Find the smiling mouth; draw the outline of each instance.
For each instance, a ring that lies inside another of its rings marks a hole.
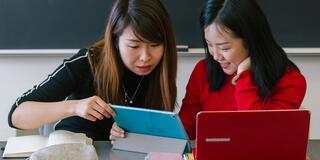
[[[223,69],[228,68],[229,64],[230,63],[220,63],[220,65]]]

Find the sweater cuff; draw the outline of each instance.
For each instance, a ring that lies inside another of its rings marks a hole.
[[[240,78],[246,77],[251,75],[251,70],[246,70],[242,72],[238,74],[237,74],[232,78],[231,83],[234,85],[236,85],[236,81]]]

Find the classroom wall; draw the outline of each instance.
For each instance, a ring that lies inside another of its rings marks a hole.
[[[16,98],[26,91],[42,81],[46,78],[48,73],[51,73],[60,63],[61,65],[63,59],[72,55],[68,54],[54,55],[47,54],[31,55],[33,54],[20,55],[0,54],[0,76],[1,74],[0,83],[0,141],[5,141],[9,136],[13,136],[16,134],[16,130],[9,127],[7,123],[7,115]],[[320,106],[319,108],[320,82],[319,72],[320,64],[320,55],[314,56],[289,56],[300,68],[306,78],[308,86],[307,90],[307,94],[303,103],[303,106],[311,111],[311,122],[310,139],[320,139]],[[180,105],[185,93],[185,87],[191,72],[194,66],[202,57],[200,56],[181,56],[180,54],[179,58],[177,83],[178,85],[178,102]]]

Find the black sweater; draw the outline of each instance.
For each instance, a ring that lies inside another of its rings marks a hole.
[[[16,100],[11,109],[8,116],[8,122],[10,127],[17,128],[12,123],[12,114],[17,107],[22,103],[27,101],[48,102],[54,102],[66,100],[77,100],[87,98],[97,94],[96,93],[93,82],[93,75],[89,65],[87,49],[81,49],[79,52],[69,59],[66,60],[51,74],[43,82],[29,90]],[[84,133],[95,140],[107,140],[109,137],[111,127],[114,122],[112,118],[106,118],[93,122],[77,116],[73,116],[60,120],[55,126],[55,130],[60,130],[60,129]],[[124,73],[124,82],[130,82],[124,84],[125,87],[129,95],[132,96],[137,86],[141,79],[141,77],[136,75],[130,71],[126,69]],[[145,77],[142,82],[140,87],[134,99],[132,106],[142,106],[149,78]]]

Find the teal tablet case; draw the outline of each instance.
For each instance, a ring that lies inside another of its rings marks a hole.
[[[111,105],[112,109],[114,110],[116,114],[113,118],[118,125],[127,132],[157,136],[172,138],[183,139],[188,140],[188,137],[186,133],[182,123],[177,113],[171,112],[140,108],[116,105]]]

